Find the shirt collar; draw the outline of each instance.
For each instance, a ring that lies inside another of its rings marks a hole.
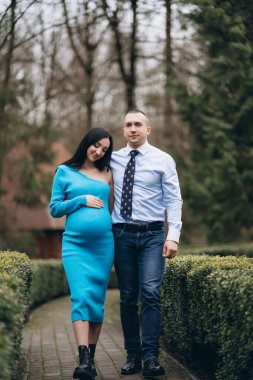
[[[147,151],[150,145],[147,140],[146,142],[137,149],[140,153],[142,155],[144,155]],[[133,148],[129,146],[129,144],[127,144],[127,145],[124,149],[125,152],[128,156],[130,153],[133,149]]]

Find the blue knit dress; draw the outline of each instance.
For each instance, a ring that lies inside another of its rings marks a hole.
[[[72,308],[72,321],[81,320],[89,321],[98,323],[103,321],[104,311],[104,303],[107,286],[113,262],[114,254],[114,246],[111,219],[108,206],[108,201],[110,189],[109,185],[103,181],[92,179],[75,169],[65,165],[59,165],[54,179],[50,204],[50,212],[53,217],[58,218],[66,215],[65,232],[63,233],[62,248],[62,255],[63,263],[70,289]],[[101,199],[104,203],[104,207],[99,209],[86,206],[86,195],[92,195]]]

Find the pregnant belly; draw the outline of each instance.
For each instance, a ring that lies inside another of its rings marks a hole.
[[[97,235],[112,229],[111,220],[109,211],[107,208],[103,208],[99,209],[87,207],[83,207],[78,210],[67,217],[66,222],[66,232],[70,232],[72,231],[76,233],[87,234],[91,237]]]

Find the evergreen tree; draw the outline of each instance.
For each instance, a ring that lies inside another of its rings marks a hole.
[[[251,211],[253,206],[253,80],[253,2],[246,0],[193,0],[186,3],[193,5],[189,18],[197,32],[198,45],[203,49],[205,60],[198,70],[198,87],[189,89],[184,86],[177,86],[177,98],[180,111],[186,121],[190,123],[192,139],[192,164],[187,169],[187,173],[184,180],[184,198],[193,210],[195,216],[206,226],[209,240],[214,242],[234,240],[239,238],[242,233],[253,225],[253,215]]]

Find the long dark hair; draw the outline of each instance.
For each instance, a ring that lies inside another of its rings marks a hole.
[[[100,140],[104,138],[108,138],[110,142],[110,147],[106,150],[105,155],[98,160],[94,162],[94,166],[101,171],[105,168],[110,169],[110,161],[113,148],[113,142],[112,137],[107,129],[102,128],[98,127],[90,130],[82,139],[80,143],[72,157],[66,161],[61,164],[73,167],[77,169],[81,169],[87,157],[87,149],[92,145],[93,145]]]

